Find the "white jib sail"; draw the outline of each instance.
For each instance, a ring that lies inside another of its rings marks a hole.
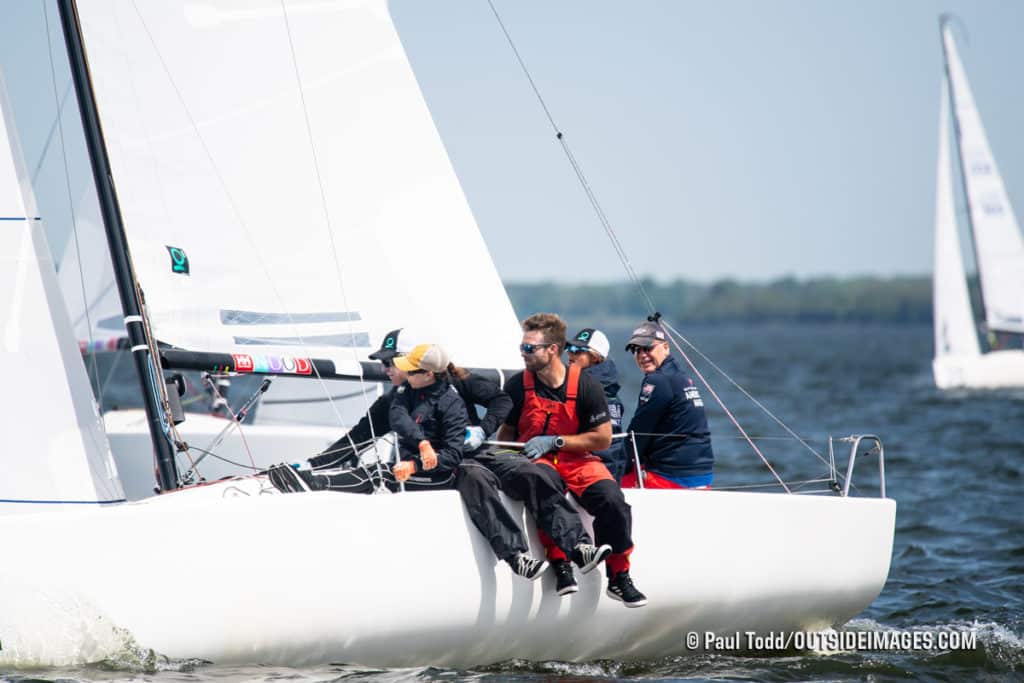
[[[936,190],[933,300],[935,356],[978,356],[980,352],[966,281],[955,214],[950,149],[950,128],[947,84],[943,78],[940,109]]]
[[[0,513],[37,512],[51,506],[116,502],[124,497],[61,293],[42,223],[38,220],[9,108],[0,81],[0,103],[4,125],[0,125],[0,326],[0,364],[4,369],[4,390],[11,400],[4,402],[3,417],[4,452],[22,456],[5,458],[4,476],[0,478]]]
[[[281,2],[126,3],[115,0],[86,0],[79,3],[88,58],[132,254],[158,338],[188,349],[243,353],[285,353],[352,361],[365,359],[390,329],[407,326],[446,345],[460,366],[520,368],[516,318],[408,63],[384,0],[315,3]]]
[[[946,51],[959,135],[959,145],[972,222],[976,253],[988,327],[993,330],[1024,333],[1024,242],[1004,185],[988,143],[986,134],[949,26],[942,31]]]

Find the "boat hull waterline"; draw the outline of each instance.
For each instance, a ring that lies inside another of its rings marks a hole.
[[[248,477],[101,509],[60,511],[0,518],[0,535],[22,561],[0,569],[0,632],[3,636],[0,666],[77,665],[116,656],[129,642],[175,659],[197,658],[221,664],[311,665],[338,662],[369,666],[471,666],[518,658],[536,660],[646,659],[693,652],[686,634],[823,630],[839,626],[868,606],[882,590],[890,564],[896,507],[895,500],[713,491],[626,491],[635,519],[633,577],[649,598],[649,606],[631,610],[606,595],[602,570],[580,577],[580,593],[562,598],[554,592],[552,572],[533,583],[512,575],[470,523],[456,491],[368,496],[334,493],[276,494],[261,477]],[[152,586],[177,586],[172,594],[156,598]],[[531,548],[541,552],[531,524]]]

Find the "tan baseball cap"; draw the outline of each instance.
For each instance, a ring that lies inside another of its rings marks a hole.
[[[447,353],[441,346],[434,344],[419,344],[403,356],[396,356],[393,360],[395,367],[402,371],[409,372],[420,370],[431,372],[443,372],[449,364],[449,357]]]

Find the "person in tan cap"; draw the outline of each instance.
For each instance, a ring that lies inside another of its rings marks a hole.
[[[394,357],[396,368],[407,373],[407,383],[400,387],[392,404],[389,415],[391,427],[398,435],[401,460],[392,470],[397,480],[406,482],[406,488],[457,488],[473,523],[490,544],[496,556],[508,563],[514,573],[529,580],[538,579],[549,563],[530,557],[522,530],[503,506],[496,487],[486,485],[486,480],[480,480],[481,486],[472,485],[480,479],[472,474],[483,468],[466,468],[467,463],[463,463],[463,446],[468,419],[465,401],[450,383],[448,371],[450,363],[447,353],[439,345],[425,344],[414,347],[407,355]]]

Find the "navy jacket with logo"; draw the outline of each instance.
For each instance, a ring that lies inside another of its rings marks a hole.
[[[708,425],[703,402],[693,381],[679,366],[673,357],[668,356],[658,369],[645,375],[640,391],[637,408],[627,430],[638,433],[636,443],[641,464],[647,469],[661,475],[676,478],[712,474],[713,456]],[[632,469],[632,449],[626,446],[630,457],[626,470]]]

